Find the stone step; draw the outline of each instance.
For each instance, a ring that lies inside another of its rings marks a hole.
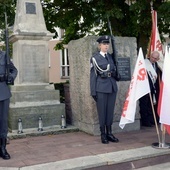
[[[11,130],[15,130],[18,129],[18,119],[21,118],[22,120],[23,128],[27,129],[28,128],[34,128],[38,126],[38,122],[39,116],[41,116],[43,120],[43,125],[46,126],[60,125],[61,123],[61,115],[65,115],[65,104],[61,103],[57,103],[56,101],[48,101],[50,102],[45,101],[48,103],[42,102],[30,102],[26,104],[23,104],[22,102],[14,104],[10,104],[9,117],[9,127]]]
[[[40,84],[36,83],[38,84],[24,84],[18,85],[20,84],[15,84],[15,85],[10,87],[11,89],[11,91],[30,91],[45,90],[54,90],[54,85],[53,84],[43,83],[38,83]]]
[[[59,91],[57,90],[35,90],[37,91],[33,90],[35,91],[12,91],[11,103],[22,102],[31,102],[51,100],[58,100],[56,101],[60,102],[60,98]]]
[[[53,125],[55,126],[51,126],[43,127],[43,131],[38,131],[38,126],[35,128],[33,128],[23,129],[23,133],[19,134],[18,135],[18,130],[11,130],[13,131],[8,133],[8,138],[12,140],[12,139],[16,139],[29,137],[38,136],[53,135],[65,133],[77,132],[80,130],[76,127],[71,125],[67,125],[66,128],[61,128],[61,126],[59,125]]]

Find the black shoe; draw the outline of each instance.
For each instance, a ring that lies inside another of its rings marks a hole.
[[[109,141],[118,143],[116,142],[120,142],[119,141],[112,133],[112,127],[110,126],[106,126],[106,136],[108,140]]]
[[[104,144],[108,144],[109,143],[107,138],[106,135],[105,130],[105,126],[101,126],[100,128],[101,134],[101,142]]]
[[[117,143],[118,141],[119,143],[118,137],[117,139],[114,135],[110,134],[108,135],[107,136],[108,141]]]
[[[107,135],[101,135],[101,142],[104,144],[108,144],[109,142],[106,136]]]
[[[7,141],[6,138],[1,138],[0,141],[0,157],[1,157],[6,160],[10,159],[10,156],[6,149],[6,145]]]
[[[6,149],[1,149],[0,152],[0,157],[1,157],[5,160],[11,159],[10,158],[10,156]]]

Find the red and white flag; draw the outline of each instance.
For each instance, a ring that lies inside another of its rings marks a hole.
[[[150,41],[148,54],[148,58],[149,58],[151,53],[154,51],[158,51],[160,55],[160,59],[159,59],[158,63],[161,69],[163,68],[163,63],[164,57],[163,57],[164,55],[163,46],[161,42],[160,36],[157,25],[157,12],[154,10],[152,10],[152,29]]]
[[[124,103],[123,109],[120,122],[119,124],[120,128],[122,128],[123,129],[125,125],[129,123],[133,123],[135,119],[136,108],[137,102],[138,99],[147,94],[150,93],[150,89],[148,80],[146,68],[143,54],[142,50],[140,47],[137,60],[132,78],[130,84],[126,98],[125,102]]]
[[[158,104],[158,113],[160,117],[160,123],[164,125],[168,133],[170,134],[170,102],[169,104],[170,96],[170,51],[169,53],[167,48],[166,47],[164,63],[163,67],[162,78],[160,89],[160,92]]]

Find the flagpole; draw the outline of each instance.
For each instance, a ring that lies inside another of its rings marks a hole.
[[[158,141],[160,146],[161,145],[160,132],[159,134],[158,124],[156,118],[155,112],[153,104],[153,99],[152,101],[151,93],[149,93],[151,105],[152,106],[152,110],[154,119],[156,130],[158,137]]]
[[[169,143],[165,143],[165,138],[166,130],[165,125],[161,124],[162,128],[162,139],[161,148],[166,148],[164,149],[170,148],[170,144]]]
[[[162,129],[161,127],[162,131],[162,141],[161,139],[159,131],[158,124],[156,118],[155,110],[154,109],[153,102],[152,98],[151,93],[149,93],[151,105],[152,106],[152,110],[155,124],[156,130],[158,137],[158,144],[157,142],[152,144],[152,147],[157,148],[161,148],[165,149],[170,148],[170,144],[169,143],[165,143],[165,139],[166,129],[164,125],[162,124],[161,123]]]
[[[163,126],[162,129],[163,127],[162,132],[162,146],[165,145],[165,136],[166,130],[164,125],[161,126]]]

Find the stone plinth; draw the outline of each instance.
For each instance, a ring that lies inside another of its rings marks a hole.
[[[97,112],[95,103],[90,95],[90,59],[92,55],[97,49],[98,43],[97,45],[96,39],[99,37],[92,36],[91,36],[77,40],[71,41],[68,45],[69,58],[70,66],[70,94],[72,113],[72,123],[76,126],[81,130],[91,134],[98,135],[99,133],[99,125]],[[135,38],[123,37],[115,37],[115,41],[118,52],[118,57],[129,57],[131,64],[131,69],[133,72],[137,56],[137,47]],[[113,132],[119,132],[123,130],[118,126],[126,94],[129,86],[130,81],[123,81],[118,83],[119,90],[117,97],[113,123]],[[136,113],[136,118],[135,123],[126,125],[123,131],[127,131],[138,130],[140,126],[138,107]]]
[[[10,101],[9,127],[12,131],[18,129],[18,119],[21,118],[23,123],[23,127],[24,129],[31,128],[38,128],[38,120],[39,116],[41,116],[43,121],[43,126],[46,127],[56,125],[60,125],[61,123],[61,114],[65,115],[65,107],[63,103],[60,103],[60,99],[59,92],[58,90],[53,90],[53,86],[49,86],[48,84],[43,84],[39,85],[29,85],[22,86],[24,85],[18,85],[11,87],[12,92],[11,103]]]
[[[48,83],[49,81],[49,70],[48,65],[49,67],[49,62],[48,55],[49,57],[48,50],[48,41],[46,40],[41,39],[37,40],[31,39],[33,40],[27,40],[19,39],[15,42],[13,42],[13,61],[16,67],[18,68],[19,72],[19,73],[15,81],[15,84],[31,84],[44,83]],[[24,37],[24,36],[20,37],[13,35],[12,34],[11,41],[15,37],[21,38]],[[26,38],[28,38],[26,34],[25,37]]]

